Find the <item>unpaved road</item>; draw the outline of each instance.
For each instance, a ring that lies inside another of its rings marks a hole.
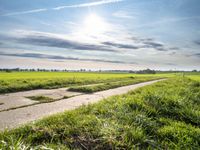
[[[4,104],[2,105],[0,105],[0,111],[2,111],[13,108],[25,106],[38,103],[38,101],[35,101],[28,98],[26,97],[37,96],[43,96],[51,98],[56,100],[57,99],[61,99],[65,96],[71,97],[72,96],[80,95],[82,93],[74,92],[67,91],[68,88],[60,88],[58,89],[48,89],[33,90],[20,92],[5,94],[0,95],[0,103]]]
[[[77,92],[68,91],[68,87],[66,88],[48,89],[38,89],[26,91],[17,92],[13,93],[3,94],[0,95],[0,112],[8,110],[19,107],[22,107],[35,104],[38,104],[38,101],[33,100],[27,97],[42,96],[44,96],[55,100],[56,101],[64,98],[65,97],[70,97],[80,95],[83,93]],[[99,84],[95,84],[83,85],[86,86],[90,86],[99,85],[103,83],[97,83]]]
[[[86,105],[89,103],[94,103],[105,98],[115,95],[125,94],[126,93],[137,88],[152,84],[159,81],[164,80],[162,79],[158,80],[141,83],[117,88],[104,91],[97,92],[92,94],[85,94],[77,96],[71,98],[53,102],[51,103],[46,103],[30,106],[25,107],[7,111],[0,112],[0,130],[15,128],[23,124],[36,120],[40,119],[47,116],[67,110],[71,110],[76,108],[82,105]]]

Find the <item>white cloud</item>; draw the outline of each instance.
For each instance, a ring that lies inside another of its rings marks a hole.
[[[125,18],[129,19],[133,18],[133,16],[124,11],[118,11],[114,13],[113,12],[113,16],[119,18]]]
[[[43,8],[45,9],[37,9],[25,11],[17,12],[9,13],[1,15],[2,16],[12,16],[17,15],[28,14],[42,12],[47,11],[47,9]]]
[[[61,6],[53,8],[54,10],[58,10],[68,8],[75,8],[88,7],[102,5],[106,4],[120,2],[125,0],[102,0],[100,1],[92,2],[88,3],[84,3],[80,4],[72,5]]]
[[[138,26],[139,28],[148,27],[159,25],[169,23],[174,23],[183,21],[192,20],[200,19],[200,16],[193,16],[191,17],[173,17],[169,18],[171,17],[167,18],[164,18],[160,20],[153,22],[141,25]]]
[[[125,0],[101,0],[99,1],[87,3],[84,3],[72,5],[68,5],[60,6],[48,9],[49,8],[37,9],[24,11],[16,12],[9,13],[0,15],[1,16],[12,16],[17,15],[28,14],[42,12],[50,10],[59,10],[69,8],[77,8],[90,7],[95,6],[108,4],[112,3],[121,2]]]

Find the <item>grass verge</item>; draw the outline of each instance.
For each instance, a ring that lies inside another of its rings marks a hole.
[[[82,107],[72,111],[69,111],[55,115],[17,129],[0,133],[0,149],[9,149],[9,147],[19,148],[23,146],[28,149],[32,148],[39,149],[45,148],[60,149],[142,149],[180,149],[184,150],[193,149],[199,149],[200,145],[200,86],[199,82],[191,80],[187,78],[177,78],[175,79],[171,79],[148,86],[144,87],[120,96],[114,96],[95,104]]]
[[[124,86],[135,84],[143,82],[150,81],[158,79],[162,79],[158,77],[132,77],[131,81],[130,79],[128,80],[116,82],[112,82],[106,83],[101,84],[92,86],[77,86],[69,88],[68,91],[79,92],[87,93],[91,93],[95,92],[100,91],[111,89]]]

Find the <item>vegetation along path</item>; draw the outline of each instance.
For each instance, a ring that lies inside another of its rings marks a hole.
[[[103,91],[90,94],[77,95],[77,96],[66,99],[64,99],[50,103],[42,103],[37,105],[33,105],[21,108],[9,110],[10,111],[4,111],[0,112],[0,130],[3,130],[9,128],[14,128],[25,123],[39,119],[40,119],[46,116],[67,110],[71,110],[76,108],[82,105],[85,105],[89,103],[94,103],[102,99],[106,98],[110,96],[122,94],[126,93],[131,90],[148,85],[152,84],[159,81],[164,80],[162,79],[158,80],[156,80],[147,82],[139,83],[140,84],[131,85]]]

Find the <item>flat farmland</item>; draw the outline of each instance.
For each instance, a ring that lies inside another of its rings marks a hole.
[[[100,83],[107,82],[122,81],[129,80],[134,77],[138,77],[136,78],[143,77],[152,77],[156,78],[167,77],[171,77],[175,75],[173,74],[158,74],[154,75],[150,74],[138,75],[140,74],[110,73],[89,73],[67,72],[10,72],[12,73],[1,72],[0,75],[0,93],[5,93],[21,91],[37,89],[52,89],[64,87],[67,87],[75,85],[83,85]]]
[[[190,78],[193,80],[200,81],[200,74],[198,73],[194,74],[190,74],[186,76]]]

